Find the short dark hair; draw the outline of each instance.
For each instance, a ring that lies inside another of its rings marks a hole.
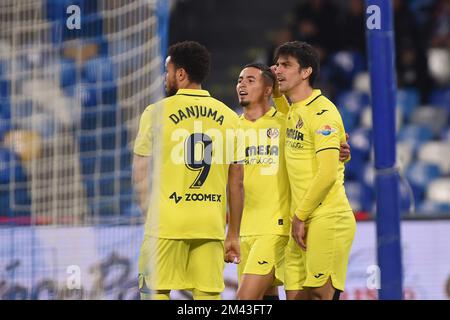
[[[299,64],[301,68],[305,68],[312,67],[312,72],[309,78],[309,83],[312,87],[318,77],[320,70],[320,64],[319,55],[312,45],[305,42],[297,41],[291,41],[283,44],[278,47],[275,52],[275,62],[281,56],[291,56],[295,58]]]
[[[262,63],[250,63],[246,65],[245,64],[244,69],[250,67],[255,68],[260,70],[263,77],[266,83],[273,88],[275,84],[276,79],[271,70],[268,66]]]
[[[183,41],[170,46],[168,50],[168,54],[171,58],[171,62],[175,65],[175,68],[183,68],[187,73],[190,81],[196,83],[201,84],[205,79],[209,73],[211,60],[209,51],[202,45],[194,41]]]

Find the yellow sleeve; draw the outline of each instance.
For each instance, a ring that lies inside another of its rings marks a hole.
[[[295,211],[295,215],[302,221],[306,221],[311,213],[318,207],[325,198],[330,190],[333,186],[337,178],[339,159],[339,151],[334,148],[326,149],[319,151],[316,155],[318,167],[316,174],[308,188],[308,189],[299,206]]]
[[[340,151],[340,144],[345,141],[345,134],[340,116],[336,108],[329,107],[325,109],[323,109],[319,112],[311,111],[311,117],[309,120],[311,124],[310,128],[311,132],[311,136],[313,136],[314,144],[316,153],[321,150],[329,148],[335,148]]]
[[[313,137],[316,155],[317,165],[317,171],[305,195],[295,213],[300,220],[306,221],[308,217],[320,204],[323,201],[336,180],[338,171],[340,146],[341,141],[345,139],[345,133],[343,133],[343,127],[338,110],[330,106],[317,112],[312,110],[310,122],[311,124],[310,130]]]
[[[275,106],[276,109],[280,112],[284,114],[287,114],[290,106],[288,101],[284,94],[279,97],[274,97],[272,98],[274,102]]]
[[[151,105],[144,110],[144,111],[140,119],[138,133],[135,141],[134,148],[134,153],[138,155],[145,156],[151,156],[152,140],[152,118]]]

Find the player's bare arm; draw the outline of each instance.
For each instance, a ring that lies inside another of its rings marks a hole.
[[[133,158],[132,177],[133,184],[136,191],[137,191],[139,204],[143,215],[145,219],[147,213],[149,202],[149,192],[148,188],[149,182],[149,171],[151,158],[148,156],[142,156],[134,154]]]
[[[243,164],[230,164],[229,171],[228,189],[229,195],[229,210],[230,212],[229,217],[228,230],[225,241],[225,261],[230,262],[239,263],[240,259],[239,234],[241,220],[244,202],[244,190],[243,181],[244,169]]]
[[[350,159],[351,152],[350,151],[350,146],[348,143],[349,136],[346,132],[346,142],[341,143],[340,148],[339,160],[342,162],[348,162]]]

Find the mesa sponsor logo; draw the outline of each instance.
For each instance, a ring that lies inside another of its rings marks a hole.
[[[279,153],[279,147],[276,145],[269,145],[263,146],[265,145],[260,145],[258,146],[249,146],[245,149],[245,153],[246,157],[257,155],[278,155]]]

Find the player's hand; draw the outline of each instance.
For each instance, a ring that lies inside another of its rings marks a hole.
[[[348,143],[346,142],[344,143],[342,143],[340,147],[340,151],[339,160],[342,162],[344,162],[349,158],[350,154],[350,147]],[[346,132],[346,141],[348,141],[349,137],[349,136]]]
[[[276,65],[272,65],[270,68],[273,75],[274,75],[275,79],[274,87],[273,90],[272,94],[274,98],[278,98],[282,96],[282,92],[281,94],[279,87],[279,82],[278,82],[275,70],[276,70]]]
[[[299,219],[295,214],[292,220],[292,228],[291,230],[292,236],[296,242],[301,248],[302,249],[306,251],[306,234],[305,223]]]
[[[239,264],[240,262],[240,249],[239,238],[237,237],[231,237],[227,236],[225,240],[225,245],[224,243],[225,248],[225,252],[224,261],[228,263],[232,263]]]

